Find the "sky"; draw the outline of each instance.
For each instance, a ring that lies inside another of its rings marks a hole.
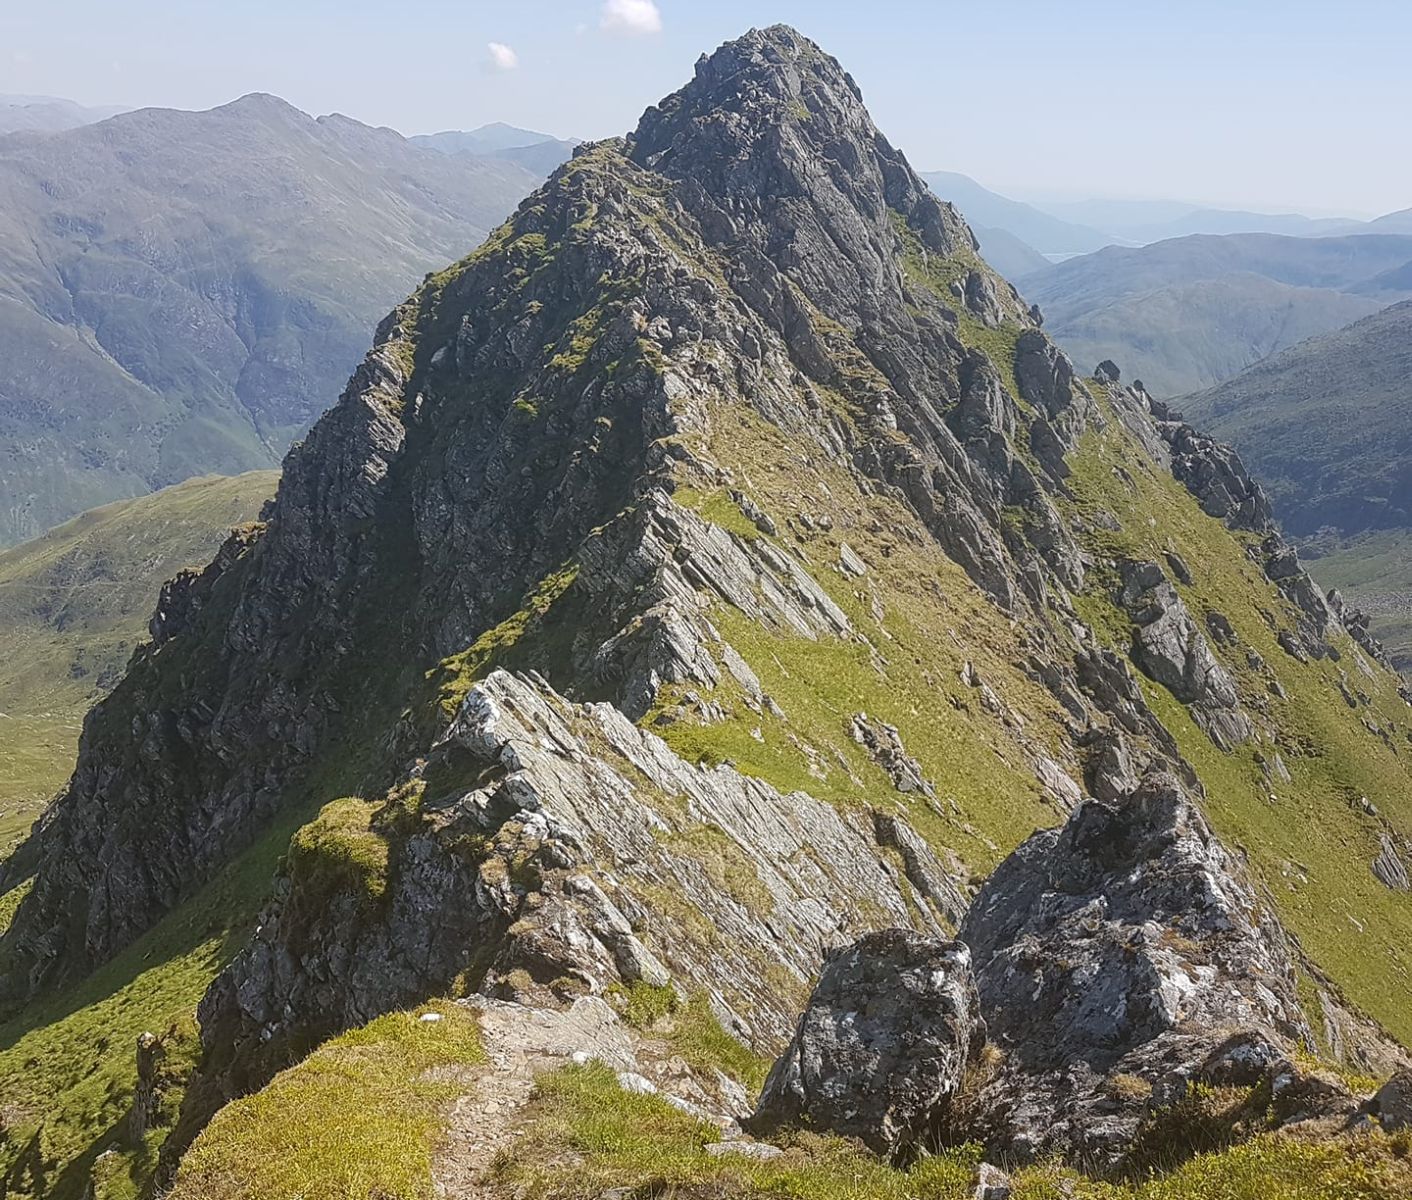
[[[1412,107],[1412,75],[1405,63],[1412,36],[1412,5],[1402,0],[1224,0],[966,0],[838,0],[121,0],[0,0],[0,93],[49,93],[93,105],[211,107],[252,91],[269,91],[316,115],[334,111],[410,134],[502,121],[562,136],[597,138],[627,131],[645,107],[685,82],[698,55],[751,27],[788,21],[839,58],[860,84],[877,124],[919,170],[957,170],[1007,194],[1045,198],[1151,197],[1266,210],[1367,216],[1412,206],[1412,162],[1404,120]]]

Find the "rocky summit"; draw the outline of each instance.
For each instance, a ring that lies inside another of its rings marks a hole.
[[[999,1196],[1028,1185],[1120,1196],[1157,1171],[1179,1195],[1222,1195],[1223,1178],[1321,1180],[1322,1195],[1395,1195],[1410,1179],[1392,1129],[1412,1025],[1412,900],[1403,885],[1412,827],[1412,714],[1364,621],[1312,585],[1236,453],[1192,429],[1108,364],[1089,378],[1046,338],[1039,313],[985,263],[968,228],[874,127],[852,78],[806,37],[777,26],[723,45],[625,138],[583,146],[476,253],[434,276],[386,319],[344,394],[287,459],[276,501],[204,568],[172,580],[124,679],[87,719],[74,777],[0,875],[0,992],[7,1007],[2,1195],[234,1196],[843,1195]],[[61,1038],[83,1066],[56,1076],[40,1066]]]

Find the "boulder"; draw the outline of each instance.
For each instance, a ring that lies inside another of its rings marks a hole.
[[[1405,892],[1412,889],[1412,885],[1407,868],[1398,852],[1397,846],[1387,834],[1380,834],[1380,849],[1372,864],[1372,872],[1388,889]]]
[[[1374,1096],[1369,1105],[1371,1111],[1379,1120],[1386,1131],[1391,1132],[1412,1127],[1412,1068],[1404,1067],[1385,1083]]]
[[[1001,1064],[983,1085],[976,1106],[988,1116],[990,1150],[1021,1160],[1057,1153],[1096,1167],[1121,1168],[1145,1117],[1149,1089],[1161,1083],[1178,1099],[1188,1080],[1204,1080],[1209,1072],[1228,1078],[1241,1062],[1255,1073],[1288,1056],[1308,1031],[1298,1000],[1291,948],[1285,934],[1240,865],[1214,837],[1191,797],[1174,776],[1153,772],[1128,796],[1084,803],[1061,828],[1035,834],[998,867],[979,892],[958,934],[972,949],[981,1006]],[[1244,1031],[1241,1053],[1219,1052],[1234,1031]],[[1115,1089],[1107,1082],[1120,1076],[1143,1082],[1143,1087]]]
[[[788,1048],[773,1066],[749,1126],[756,1134],[795,1125],[860,1139],[876,1152],[895,1159],[918,1147],[960,1087],[969,1065],[979,1056],[985,1038],[967,946],[898,929],[872,933],[829,957]]]

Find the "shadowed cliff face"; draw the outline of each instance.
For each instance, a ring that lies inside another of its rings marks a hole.
[[[1251,764],[1283,735],[1266,677],[1197,605],[1190,571],[1236,571],[1245,607],[1289,639],[1305,666],[1348,653],[1376,683],[1380,743],[1403,733],[1383,701],[1396,692],[1299,570],[1239,460],[1115,381],[1081,382],[1013,290],[980,260],[970,233],[877,132],[839,64],[792,30],[774,27],[723,46],[627,138],[582,148],[473,256],[434,277],[389,317],[339,402],[292,455],[265,525],[230,543],[204,575],[175,583],[124,683],[89,719],[76,775],[28,849],[37,877],[2,944],[12,998],[79,976],[159,920],[279,815],[337,800],[295,838],[254,942],[229,965],[201,1005],[206,1060],[175,1147],[217,1107],[325,1035],[450,986],[541,1006],[639,983],[705,993],[723,1026],[761,1050],[779,1046],[816,963],[842,941],[887,924],[938,937],[957,924],[973,883],[1035,829],[1060,823],[1089,791],[1110,802],[1159,769],[1186,813],[1210,762]],[[1188,568],[1176,537],[1217,548]],[[1138,514],[1122,507],[1146,487],[1165,490]],[[1271,917],[1279,967],[1288,952]]]

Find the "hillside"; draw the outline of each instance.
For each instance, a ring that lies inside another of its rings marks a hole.
[[[1113,247],[1059,264],[1024,278],[1024,292],[1045,314],[1047,331],[1080,362],[1089,365],[1110,358],[1157,395],[1171,397],[1213,386],[1247,366],[1314,335],[1334,330],[1408,296],[1399,273],[1412,265],[1412,237],[1386,234],[1312,238],[1242,234],[1183,237],[1138,248]]]
[[[476,245],[536,181],[536,176],[510,163],[449,157],[411,145],[395,133],[335,116],[315,120],[273,97],[255,95],[205,113],[147,109],[59,134],[14,134],[0,139],[0,356],[7,365],[0,387],[0,545],[26,539],[86,508],[148,492],[195,475],[269,468],[336,396],[376,320],[428,270]]]
[[[1179,404],[1192,418],[1237,446],[1267,483],[1277,512],[1288,531],[1304,539],[1320,533],[1320,552],[1333,556],[1315,570],[1321,580],[1344,588],[1369,613],[1402,660],[1412,649],[1405,627],[1412,580],[1399,551],[1400,535],[1412,526],[1412,478],[1408,465],[1412,451],[1412,301],[1394,306],[1340,330],[1311,339],[1254,366],[1216,388],[1184,398]]]
[[[253,520],[274,490],[277,475],[268,471],[231,478],[199,478],[142,498],[94,509],[30,542],[0,552],[0,805],[0,855],[12,846],[70,774],[83,715],[117,683],[134,648],[147,637],[146,626],[163,582],[183,568],[207,562],[231,528]]]
[[[199,573],[174,582],[122,681],[89,715],[71,782],[0,875],[0,1075],[7,1104],[0,1179],[15,1200],[163,1194],[181,1200],[649,1195],[964,1200],[1003,1166],[1020,1194],[1111,1200],[1391,1200],[1412,1184],[1396,1104],[1412,1032],[1409,708],[1374,642],[1312,585],[1238,456],[1111,376],[1080,378],[1013,287],[983,262],[971,231],[878,131],[843,66],[792,29],[778,25],[724,44],[626,136],[582,149],[471,256],[431,276],[388,316],[340,400],[288,456],[274,504]]]

